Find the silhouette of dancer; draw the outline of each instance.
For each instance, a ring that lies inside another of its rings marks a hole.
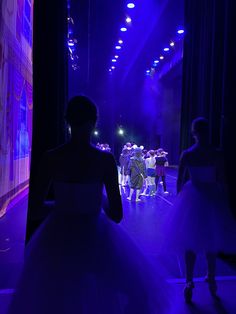
[[[39,168],[36,193],[33,199],[35,210],[40,212],[50,184],[52,184],[55,191],[55,207],[32,237],[26,249],[26,255],[24,267],[8,313],[41,314],[73,314],[77,313],[90,314],[141,314],[168,313],[168,297],[164,282],[158,273],[122,228],[116,224],[123,218],[122,205],[119,191],[117,167],[113,156],[110,152],[103,151],[90,144],[90,137],[97,118],[97,109],[93,102],[85,96],[76,96],[69,101],[66,115],[66,119],[71,128],[71,141],[53,150],[46,152]],[[104,185],[107,194],[103,196]]]
[[[210,145],[209,140],[209,129],[208,122],[205,118],[199,117],[192,122],[192,134],[195,140],[195,144],[183,152],[180,159],[179,166],[177,184],[177,190],[178,194],[174,205],[170,215],[167,219],[167,237],[169,242],[169,246],[176,249],[178,253],[182,252],[185,256],[186,274],[186,285],[184,291],[184,295],[186,302],[191,302],[194,285],[193,278],[196,254],[201,252],[205,253],[207,262],[207,275],[205,279],[208,283],[210,292],[216,298],[217,286],[215,278],[216,270],[216,258],[217,252],[223,249],[227,251],[235,251],[235,239],[236,225],[229,209],[224,190],[224,175],[222,153]]]

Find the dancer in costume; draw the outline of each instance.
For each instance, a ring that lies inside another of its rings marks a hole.
[[[94,147],[90,142],[90,137],[97,118],[97,109],[93,102],[85,96],[76,96],[69,101],[66,117],[68,123],[71,127],[71,141],[53,150],[46,152],[40,165],[38,173],[37,186],[31,204],[39,215],[50,184],[52,184],[55,192],[55,207],[32,237],[26,249],[26,257],[22,273],[15,293],[8,312],[10,314],[56,314],[151,314],[170,313],[168,308],[170,297],[167,286],[156,269],[118,223],[122,220],[123,214],[118,182],[118,174],[116,164],[112,154]],[[102,194],[105,185],[107,196]]]
[[[217,297],[217,286],[215,278],[216,272],[216,260],[217,252],[221,251],[228,252],[236,252],[236,224],[229,208],[224,187],[224,177],[222,153],[210,145],[209,140],[209,128],[208,121],[201,117],[194,120],[192,124],[192,134],[195,140],[195,144],[183,152],[180,159],[178,172],[177,189],[178,194],[174,205],[164,225],[164,232],[166,232],[166,245],[172,250],[179,254],[184,254],[185,258],[186,272],[186,285],[184,291],[184,295],[186,302],[191,302],[194,285],[193,277],[197,253],[205,253],[207,264],[207,271],[206,282],[208,283],[210,292],[213,297]]]
[[[147,176],[147,185],[148,193],[147,195],[147,190],[145,191],[145,195],[150,196],[154,196],[156,193],[155,176],[156,162],[155,155],[155,151],[153,150],[148,151],[149,157],[145,159],[146,170]]]
[[[139,196],[144,183],[144,179],[146,178],[146,168],[144,160],[142,156],[142,149],[139,147],[135,147],[133,151],[133,157],[130,158],[129,166],[130,176],[130,193],[127,199],[131,201],[131,200],[135,190],[136,192],[136,196],[135,201],[138,202],[140,201]]]
[[[166,156],[169,153],[165,152],[162,148],[160,148],[157,150],[156,163],[156,178],[155,176],[156,191],[158,188],[158,184],[160,176],[162,180],[164,194],[169,194],[168,190],[167,192],[166,179],[166,168],[164,167],[168,166],[168,160]]]
[[[129,177],[129,169],[128,169],[130,158],[130,149],[126,148],[123,148],[122,152],[119,158],[120,168],[120,183],[123,187],[124,186],[128,185]]]

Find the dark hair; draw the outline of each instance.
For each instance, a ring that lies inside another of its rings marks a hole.
[[[207,137],[209,132],[209,124],[207,119],[203,117],[198,117],[192,121],[192,131],[193,135],[196,135],[201,138],[203,137]]]
[[[65,117],[67,122],[71,125],[77,126],[81,126],[87,123],[92,123],[90,124],[95,125],[97,120],[97,108],[93,101],[88,98],[88,97],[80,95],[81,96],[76,96],[70,99],[69,103],[68,104]]]
[[[148,153],[152,156],[156,155],[155,154],[155,151],[154,150],[150,150]]]
[[[128,154],[129,153],[129,149],[127,148],[123,148],[122,150],[122,154]]]

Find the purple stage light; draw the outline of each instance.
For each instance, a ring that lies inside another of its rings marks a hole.
[[[122,27],[119,29],[123,32],[126,32],[127,30],[127,28],[126,27]]]
[[[114,47],[116,48],[114,49],[120,50],[122,48],[120,47],[122,46],[118,45]]]
[[[127,4],[127,7],[131,9],[135,7],[135,4],[131,2]]]
[[[176,32],[179,34],[183,34],[184,33],[184,29],[180,29]]]
[[[119,39],[121,40],[118,40],[119,45],[120,44],[123,44],[123,40]]]
[[[161,55],[160,58],[162,61],[164,58],[164,56]]]
[[[115,68],[115,66],[113,66],[110,68],[114,70]]]
[[[117,59],[120,57],[117,55],[113,56]]]
[[[126,23],[131,23],[132,21],[133,20],[129,17],[126,18]]]
[[[165,52],[169,51],[170,49],[167,47],[163,49]]]
[[[116,59],[112,59],[112,62],[116,62],[117,60]]]
[[[176,44],[172,41],[170,43],[171,48],[172,47]]]
[[[159,62],[159,60],[154,60],[154,64],[158,64]]]

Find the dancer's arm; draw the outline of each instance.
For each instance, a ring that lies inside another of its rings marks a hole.
[[[40,219],[45,218],[44,215],[43,207],[52,179],[52,166],[51,157],[50,153],[45,153],[42,158],[39,164],[38,168],[34,177],[32,178],[31,183],[29,199],[29,207],[32,214],[31,215],[32,219]]]
[[[184,151],[181,155],[179,163],[178,173],[177,182],[177,192],[178,194],[181,190],[184,184],[187,180],[187,175],[186,158],[186,154]]]
[[[123,211],[118,181],[118,173],[116,163],[112,154],[106,154],[105,157],[105,170],[104,181],[107,194],[108,202],[108,204],[104,204],[104,209],[109,218],[110,218],[117,223],[118,223],[122,220],[123,216]]]

